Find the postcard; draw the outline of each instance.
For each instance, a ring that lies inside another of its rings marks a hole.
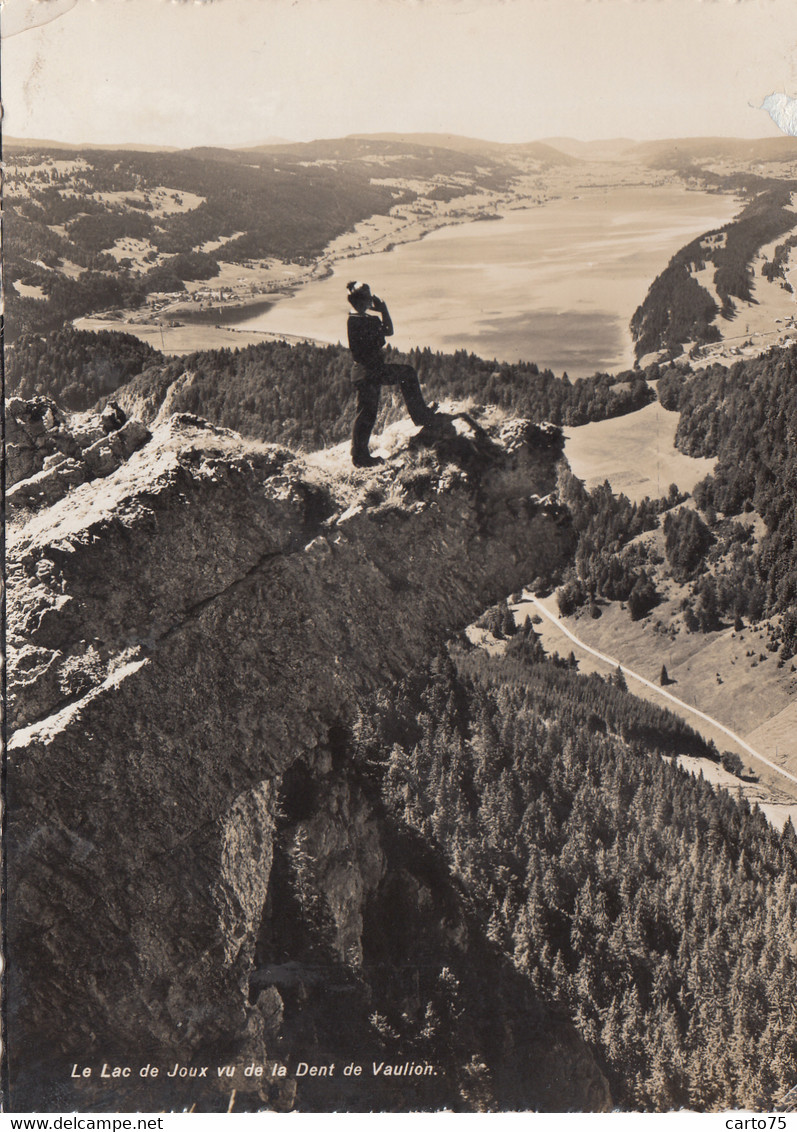
[[[196,0],[7,0],[2,9],[5,455],[4,1110],[14,1113],[770,1113],[781,1124],[797,1102],[797,568],[797,300],[797,12],[788,0]]]

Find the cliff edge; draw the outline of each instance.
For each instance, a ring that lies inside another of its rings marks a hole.
[[[476,1108],[601,1109],[610,1103],[605,1083],[570,1023],[553,1017],[488,941],[432,851],[393,826],[345,758],[345,738],[358,698],[401,677],[492,602],[564,560],[574,545],[567,517],[542,499],[554,490],[563,445],[559,431],[514,420],[487,431],[469,416],[451,417],[435,435],[417,437],[381,469],[366,473],[336,470],[183,415],[132,437],[120,464],[91,479],[54,488],[61,457],[49,467],[47,496],[17,486],[21,509],[9,536],[8,1023],[12,1109],[92,1107],[114,1109],[225,1105],[235,1089],[238,1107],[341,1109]],[[387,1000],[418,1019],[418,1043],[402,1059],[380,1011]],[[441,1023],[434,1037],[423,1020],[453,979],[459,1004],[457,1034]],[[339,1069],[322,1081],[297,1065],[336,1062]],[[342,1077],[344,1059],[364,1064],[364,1076]],[[103,1078],[102,1065],[131,1072]]]

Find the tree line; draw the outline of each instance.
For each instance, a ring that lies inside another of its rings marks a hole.
[[[763,519],[766,531],[758,543],[738,523],[725,527],[731,559],[721,578],[720,606],[736,616],[745,611],[752,618],[778,613],[784,616],[783,655],[787,658],[797,651],[797,641],[792,628],[797,618],[797,564],[794,551],[797,542],[797,410],[797,347],[774,348],[756,358],[739,362],[729,368],[717,365],[698,371],[670,368],[658,383],[661,403],[681,413],[675,443],[688,455],[717,457],[714,472],[695,486],[694,499],[705,516],[713,519],[720,512],[726,520],[755,511]]]
[[[165,363],[164,355],[133,335],[107,331],[92,332],[76,330],[68,326],[53,332],[45,338],[35,335],[25,336],[6,351],[5,360],[6,393],[28,399],[43,395],[51,397],[63,408],[72,411],[82,411],[92,408],[100,399],[112,394],[149,366]]]
[[[267,341],[242,349],[218,349],[167,359],[149,347],[137,349],[127,335],[97,334],[65,327],[42,338],[27,334],[9,349],[6,375],[9,391],[27,396],[43,394],[59,398],[68,384],[71,408],[88,408],[102,395],[145,397],[158,406],[174,381],[185,373],[191,376],[174,395],[174,411],[192,412],[245,435],[311,451],[341,441],[349,435],[354,406],[350,353],[343,347]],[[496,405],[516,415],[557,424],[575,424],[626,413],[649,402],[656,395],[641,375],[598,375],[573,382],[561,379],[529,362],[511,365],[488,361],[465,351],[448,354],[424,349],[405,354],[388,350],[388,358],[414,364],[430,398],[471,399],[485,405]],[[378,427],[402,417],[405,410],[389,396],[384,397]],[[114,343],[118,343],[118,365],[114,361]],[[96,375],[102,369],[102,391]]]
[[[653,282],[644,301],[637,309],[631,321],[631,330],[636,343],[635,350],[637,358],[654,351],[667,350],[674,356],[679,355],[685,342],[705,343],[718,340],[721,334],[714,322],[719,315],[728,320],[735,316],[734,298],[751,302],[752,260],[761,247],[792,230],[796,223],[791,206],[792,182],[758,180],[754,181],[753,196],[737,219],[688,243],[673,256],[665,269]],[[704,270],[709,263],[714,266],[713,281],[720,303],[695,279],[694,272]]]
[[[81,159],[73,173],[37,169],[35,179],[25,178],[26,192],[19,191],[20,178],[11,176],[4,204],[4,268],[6,283],[6,340],[10,341],[27,332],[45,333],[76,317],[116,306],[136,308],[152,290],[181,290],[180,280],[212,277],[218,273],[218,258],[235,263],[269,257],[304,263],[319,255],[330,241],[370,216],[387,213],[393,205],[415,200],[417,193],[374,182],[373,154],[390,157],[391,177],[421,178],[445,174],[492,188],[507,187],[511,173],[495,160],[429,147],[362,141],[336,143],[338,151],[322,145],[286,148],[281,152],[204,149],[174,153],[8,149],[9,161]],[[171,257],[152,272],[108,253],[124,237],[147,240],[155,256]],[[184,192],[202,199],[196,207],[157,214],[152,204],[152,192],[165,186],[176,199]],[[21,295],[13,287],[16,280],[43,288],[44,300]],[[202,256],[201,274],[186,274],[180,256]],[[218,252],[201,252],[203,244],[224,239]],[[83,268],[83,273],[64,275],[65,261]]]
[[[797,927],[797,839],[790,822],[780,835],[759,811],[679,769],[671,759],[677,753],[717,755],[683,723],[655,706],[633,698],[616,680],[580,676],[569,663],[546,661],[531,625],[508,637],[503,657],[460,647],[407,678],[393,694],[374,697],[353,727],[355,758],[380,785],[388,812],[443,854],[451,875],[467,894],[488,938],[498,945],[541,996],[572,1017],[608,1077],[616,1103],[629,1110],[769,1108],[795,1084],[797,953],[791,944]]]

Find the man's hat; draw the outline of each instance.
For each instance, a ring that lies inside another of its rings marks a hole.
[[[349,301],[355,305],[360,301],[371,298],[370,286],[366,283],[357,281],[350,281],[347,286]]]

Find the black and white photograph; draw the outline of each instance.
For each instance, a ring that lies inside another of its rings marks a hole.
[[[797,6],[787,0],[8,0],[2,4],[2,259],[4,422],[4,651],[2,1106],[5,1113],[166,1114],[767,1114],[769,1132],[786,1132],[797,1109]]]

